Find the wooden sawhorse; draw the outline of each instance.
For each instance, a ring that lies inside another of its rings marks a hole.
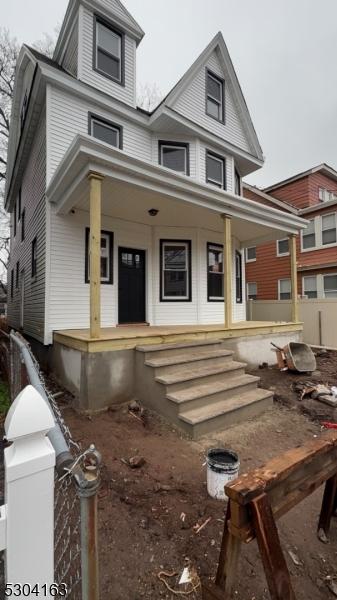
[[[276,520],[291,509],[326,482],[318,526],[320,537],[328,535],[331,518],[337,508],[337,431],[330,430],[320,437],[271,460],[262,467],[241,476],[226,487],[228,502],[221,548],[215,584],[202,583],[203,600],[230,600],[234,584],[237,578],[237,569],[241,543],[249,543],[256,537],[272,600],[296,600],[292,586],[288,569],[282,550],[276,524]]]

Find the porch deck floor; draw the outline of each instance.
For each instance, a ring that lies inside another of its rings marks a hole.
[[[181,341],[232,338],[280,332],[302,331],[302,323],[260,321],[242,321],[233,323],[228,330],[223,324],[170,325],[160,326],[138,326],[134,325],[102,328],[100,338],[90,338],[90,329],[75,329],[61,330],[54,332],[54,341],[77,349],[92,352],[134,348],[139,344],[174,343]]]

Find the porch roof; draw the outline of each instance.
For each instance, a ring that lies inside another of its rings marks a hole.
[[[243,246],[260,243],[298,232],[307,226],[307,221],[302,218],[207,185],[158,165],[131,156],[124,152],[88,135],[77,135],[72,143],[49,183],[46,194],[49,201],[55,205],[57,214],[67,214],[74,208],[88,210],[89,193],[87,176],[91,172],[97,172],[104,176],[102,195],[102,213],[108,215],[154,225],[175,225],[182,225],[208,228],[215,231],[222,231],[221,221],[218,217],[225,214],[232,217],[233,227],[233,235],[239,239]],[[147,214],[150,208],[159,209],[159,214],[155,221]]]

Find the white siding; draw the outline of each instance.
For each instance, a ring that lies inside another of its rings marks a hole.
[[[103,9],[109,12],[113,13],[119,18],[130,21],[130,24],[137,25],[137,23],[119,0],[98,0],[99,4],[101,4]]]
[[[78,69],[78,38],[79,40],[78,32],[79,22],[78,18],[77,18],[70,36],[61,64],[62,67],[74,76],[77,77]]]
[[[216,52],[214,52],[206,64],[201,68],[193,81],[175,102],[173,108],[178,112],[214,134],[246,151],[252,152],[246,136],[236,107],[235,107],[229,83],[220,65]],[[225,78],[225,124],[217,121],[206,114],[206,91],[205,87],[206,81],[206,67],[220,77]]]
[[[93,37],[94,17],[93,12],[81,6],[80,10],[81,44],[80,53],[81,51],[81,57],[79,73],[79,79],[89,84],[95,88],[120,100],[132,106],[136,106],[136,78],[135,74],[136,56],[136,41],[129,36],[125,34],[125,85],[120,85],[110,80],[93,69]]]
[[[56,88],[50,88],[49,101],[49,114],[48,131],[49,135],[47,164],[48,182],[52,176],[74,138],[78,134],[88,134],[88,113],[92,112],[117,124],[123,127],[123,149],[126,153],[144,160],[151,161],[152,149],[152,137],[150,131],[132,122],[118,116],[111,112],[99,109],[95,104],[91,104]]]
[[[10,296],[12,270],[16,271],[16,264],[19,260],[20,274],[24,270],[24,285],[25,295],[24,318],[24,332],[39,340],[43,341],[44,331],[45,285],[45,237],[46,207],[45,202],[46,160],[46,125],[45,110],[43,110],[36,132],[29,160],[22,179],[21,208],[25,210],[25,240],[21,242],[22,219],[17,225],[16,236],[13,240],[13,225],[11,228],[11,250],[9,268],[8,319],[9,325],[18,329],[20,325],[20,290],[14,287],[13,300]],[[31,248],[32,240],[37,236],[37,277],[33,280],[31,276]],[[10,221],[13,224],[13,213]]]

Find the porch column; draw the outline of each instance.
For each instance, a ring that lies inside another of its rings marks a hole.
[[[88,176],[90,188],[90,224],[89,247],[90,283],[90,338],[100,338],[101,316],[101,299],[100,295],[101,275],[101,221],[101,188],[103,177],[99,173],[91,172]]]
[[[224,226],[224,244],[223,255],[224,277],[224,320],[225,328],[228,329],[232,326],[232,249],[231,226],[231,217],[227,215],[222,215]]]
[[[296,235],[292,233],[289,237],[289,245],[291,265],[291,287],[292,309],[291,314],[292,322],[299,322],[298,299],[297,276],[297,268],[296,245]]]

